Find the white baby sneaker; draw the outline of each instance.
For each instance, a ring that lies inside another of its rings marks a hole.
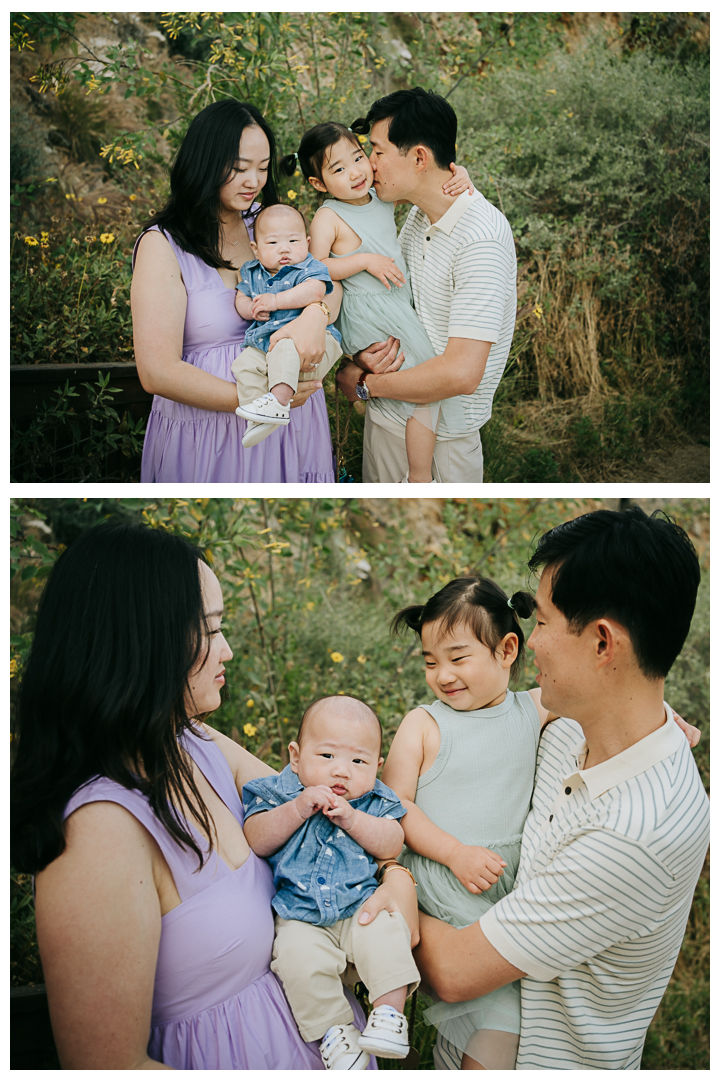
[[[256,423],[278,425],[288,425],[290,417],[290,408],[281,404],[270,391],[251,402],[237,407],[236,413],[245,419]]]
[[[246,431],[242,438],[242,445],[246,448],[252,447],[279,429],[279,425],[264,423],[256,423],[252,421],[248,421]]]
[[[406,1058],[409,1052],[408,1026],[406,1017],[390,1005],[384,1004],[372,1010],[368,1018],[367,1024],[357,1043],[363,1050],[384,1058]]]
[[[323,1038],[320,1049],[321,1058],[326,1069],[333,1070],[365,1070],[369,1062],[369,1055],[359,1047],[359,1032],[352,1024],[332,1025]]]

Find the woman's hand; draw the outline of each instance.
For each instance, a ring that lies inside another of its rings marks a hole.
[[[410,875],[403,870],[386,871],[383,882],[362,906],[358,921],[362,926],[371,923],[380,911],[399,912],[404,918],[410,930],[412,948],[416,947],[420,939],[416,888]]]
[[[507,864],[500,856],[490,850],[480,846],[466,845],[458,842],[457,846],[451,851],[446,864],[457,879],[471,893],[476,894],[486,891],[492,887],[503,873],[503,869]]]
[[[405,283],[405,278],[393,259],[380,254],[368,254],[367,259],[366,270],[371,274],[376,277],[389,289],[394,285],[399,286]]]
[[[299,383],[298,388],[295,392],[290,403],[290,409],[300,407],[305,404],[309,397],[318,390],[322,388],[322,381],[305,381]]]

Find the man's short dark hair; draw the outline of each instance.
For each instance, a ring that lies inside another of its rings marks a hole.
[[[695,606],[700,577],[698,556],[686,532],[660,510],[649,516],[637,506],[623,511],[598,510],[559,525],[542,536],[528,565],[534,571],[545,566],[551,571],[551,600],[578,635],[593,620],[605,617],[614,619],[628,631],[640,669],[646,677],[653,679],[665,677],[679,653],[688,634]]]
[[[366,118],[369,125],[389,118],[388,138],[404,155],[415,146],[423,145],[431,151],[438,167],[446,170],[456,157],[457,119],[454,110],[441,95],[416,87],[417,88],[397,91],[379,99],[373,103]]]

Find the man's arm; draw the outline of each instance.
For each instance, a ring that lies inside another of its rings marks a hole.
[[[462,394],[472,394],[479,386],[483,377],[491,346],[490,342],[464,338],[450,338],[444,352],[413,368],[381,374],[369,374],[365,380],[370,396],[425,404]],[[363,369],[353,363],[349,363],[338,373],[338,384],[348,400],[356,400],[355,387]]]
[[[413,953],[424,982],[434,989],[444,1002],[466,1001],[481,996],[522,977],[525,973],[504,959],[486,938],[478,922],[459,930],[420,911],[420,943]]]

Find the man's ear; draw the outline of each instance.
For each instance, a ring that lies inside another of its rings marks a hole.
[[[431,154],[428,148],[421,144],[420,144],[414,148],[415,165],[419,172],[426,170],[433,159]]]
[[[327,193],[327,189],[320,179],[312,176],[308,178],[308,182],[318,191],[322,193]]]
[[[628,632],[623,626],[613,620],[602,618],[595,623],[595,654],[602,667],[617,663],[626,647],[632,648]]]

